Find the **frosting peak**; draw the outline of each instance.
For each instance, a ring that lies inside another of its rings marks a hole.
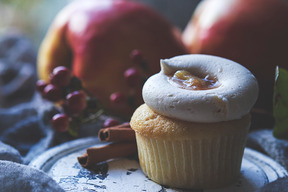
[[[218,122],[239,119],[250,112],[257,99],[258,93],[258,86],[257,81],[251,72],[241,65],[230,60],[219,57],[207,55],[192,54],[179,56],[168,59],[161,60],[161,71],[148,79],[144,85],[143,90],[143,98],[145,102],[151,109],[160,114],[170,117],[193,122]],[[188,86],[191,81],[191,86],[196,85],[201,78],[204,81],[215,81],[215,86],[211,88],[190,89],[184,86],[171,81],[174,74],[180,70],[184,72],[179,76],[181,82],[187,80]],[[192,81],[196,83],[195,85]]]

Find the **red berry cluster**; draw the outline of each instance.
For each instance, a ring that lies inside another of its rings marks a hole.
[[[100,104],[95,97],[91,97],[85,89],[83,88],[79,79],[72,75],[72,72],[67,67],[59,66],[54,69],[51,74],[48,82],[41,80],[37,81],[36,88],[43,98],[49,101],[57,103],[59,107],[59,113],[53,116],[51,122],[52,126],[56,131],[63,132],[68,131],[72,136],[77,136],[79,125],[86,122],[97,119],[103,112],[103,108],[100,107]],[[147,78],[145,74],[149,73],[149,69],[145,60],[140,51],[135,49],[130,53],[130,59],[133,66],[126,70],[123,75],[125,81],[132,91],[128,93],[116,92],[110,95],[110,100],[113,105],[135,108],[136,107],[133,101],[135,95],[132,94],[142,89],[142,87]],[[117,125],[119,122],[112,118],[108,118],[103,125],[104,127]]]
[[[73,135],[77,135],[77,126],[74,126],[84,121],[93,114],[95,119],[95,113],[98,118],[99,114],[98,104],[96,99],[88,96],[87,91],[84,90],[79,79],[73,76],[71,72],[68,68],[63,66],[55,67],[50,76],[49,83],[42,80],[37,81],[36,87],[42,96],[44,98],[52,102],[57,102],[61,106],[59,110],[61,112],[53,116],[51,123],[53,128],[60,132],[70,131],[68,132]]]
[[[131,52],[130,56],[130,60],[134,66],[131,67],[126,70],[125,71],[123,75],[125,81],[128,87],[129,87],[133,90],[137,89],[141,90],[143,85],[147,78],[145,74],[145,73],[149,73],[149,69],[141,51],[137,49],[135,49]],[[133,96],[133,91],[129,92],[131,93],[116,92],[111,94],[110,97],[110,102],[115,106],[125,105],[126,107],[128,106],[134,108],[135,108],[133,100],[134,94]]]

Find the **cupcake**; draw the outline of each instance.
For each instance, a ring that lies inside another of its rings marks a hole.
[[[145,103],[136,109],[131,119],[131,127],[135,130],[140,164],[143,171],[150,179],[162,185],[179,188],[198,189],[208,189],[221,187],[233,183],[240,174],[241,163],[251,119],[250,111],[257,99],[258,93],[258,84],[252,73],[244,67],[230,60],[215,56],[191,54],[179,56],[168,59],[161,60],[161,71],[148,79],[143,88],[143,98]]]

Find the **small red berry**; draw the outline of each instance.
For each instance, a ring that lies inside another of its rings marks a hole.
[[[62,91],[60,87],[50,84],[48,84],[44,89],[43,94],[44,98],[45,98],[50,101],[55,102],[56,102],[62,99]]]
[[[80,113],[85,109],[87,105],[86,98],[86,94],[82,91],[75,91],[73,92],[68,94],[66,97],[65,105],[66,105],[68,112],[69,113],[73,115],[76,115]]]
[[[60,87],[65,87],[69,85],[71,78],[71,74],[70,70],[67,67],[61,66],[57,67],[53,70],[53,71],[50,77],[50,81],[52,85],[53,84]]]
[[[117,105],[126,103],[127,98],[126,97],[123,93],[119,92],[114,92],[116,93],[112,93],[110,96],[110,100],[111,104],[113,104]]]
[[[57,114],[55,115],[54,115],[51,121],[52,125],[52,126],[56,131],[63,132],[67,131],[69,128],[69,117],[65,114]]]
[[[131,61],[132,61],[137,64],[141,63],[142,61],[143,63],[143,57],[141,51],[137,50],[139,49],[135,49],[131,52],[130,57]]]
[[[45,87],[49,84],[47,83],[43,80],[38,80],[36,83],[36,89],[39,93],[43,94]]]
[[[105,120],[103,124],[103,126],[104,128],[109,127],[115,126],[120,124],[118,120],[117,122],[117,120],[112,118],[109,118]]]
[[[124,73],[124,75],[127,85],[128,83],[128,86],[134,87],[141,86],[143,82],[142,80],[142,76],[140,72],[135,68],[131,68],[127,69]]]

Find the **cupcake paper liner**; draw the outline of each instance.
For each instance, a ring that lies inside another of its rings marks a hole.
[[[143,171],[149,178],[158,183],[164,185],[179,188],[192,188],[199,189],[216,188],[230,183],[236,180],[240,173],[241,164],[247,135],[247,129],[241,129],[238,133],[218,137],[204,138],[194,138],[182,140],[166,140],[162,138],[149,138],[136,133],[139,158],[141,167]]]

